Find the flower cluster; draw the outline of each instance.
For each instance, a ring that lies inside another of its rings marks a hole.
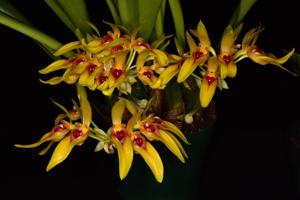
[[[47,74],[56,71],[63,71],[62,75],[41,82],[54,85],[64,82],[68,84],[76,84],[79,101],[79,105],[73,100],[73,109],[69,111],[57,102],[53,102],[65,112],[56,118],[52,130],[44,135],[38,142],[28,145],[14,145],[23,148],[31,148],[36,147],[46,142],[51,142],[40,154],[45,154],[53,143],[58,142],[56,147],[47,167],[47,171],[51,169],[66,159],[73,147],[82,145],[88,136],[99,141],[94,151],[103,150],[109,154],[117,150],[119,161],[119,176],[123,180],[130,170],[134,153],[141,155],[153,173],[158,183],[163,181],[163,163],[159,154],[151,143],[153,141],[160,141],[183,163],[187,155],[180,141],[189,144],[183,132],[173,123],[168,120],[164,120],[151,109],[152,103],[151,99],[139,99],[132,91],[139,84],[151,90],[158,90],[163,91],[172,79],[177,79],[177,84],[182,84],[184,90],[191,90],[191,82],[196,84],[198,88],[197,92],[199,96],[199,106],[203,109],[209,105],[215,93],[217,87],[221,89],[228,89],[225,78],[234,78],[237,73],[237,63],[247,57],[259,65],[273,64],[287,71],[282,65],[293,55],[294,49],[284,56],[279,58],[258,48],[255,43],[263,29],[259,27],[252,29],[245,34],[240,44],[236,42],[241,31],[242,24],[234,28],[230,24],[226,27],[221,39],[219,52],[215,52],[205,26],[201,20],[195,30],[186,31],[186,40],[190,51],[184,51],[175,38],[177,54],[172,54],[166,51],[170,36],[163,36],[150,44],[138,35],[138,29],[130,32],[114,24],[108,23],[112,30],[101,36],[96,28],[92,26],[97,33],[67,44],[57,50],[53,55],[65,57],[55,61],[43,69],[38,71],[42,74]],[[103,95],[113,97],[113,105],[111,109],[111,124],[106,132],[93,121],[92,110],[85,87],[92,91],[101,91]]]

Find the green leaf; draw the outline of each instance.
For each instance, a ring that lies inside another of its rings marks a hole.
[[[256,0],[240,0],[240,2],[236,9],[235,10],[233,15],[230,21],[230,23],[234,28],[239,25],[239,24],[243,19],[249,11],[254,4],[255,4]]]
[[[19,21],[25,24],[29,25],[33,27],[33,26],[24,15],[20,12],[10,3],[6,0],[2,0],[0,3],[0,13],[2,13],[13,18],[14,18]],[[35,42],[53,59],[54,59],[54,56],[51,54],[55,51],[48,47],[36,41]]]
[[[121,24],[121,25],[126,27],[129,31],[132,31],[133,28],[137,28],[139,20],[138,15],[138,0],[118,0],[118,9],[120,14]]]
[[[184,18],[180,2],[179,0],[168,0],[168,1],[171,11],[174,23],[176,35],[178,41],[181,47],[184,48],[185,46],[185,33]]]
[[[139,11],[138,15],[139,17],[139,21],[140,33],[144,38],[146,41],[150,38],[151,34],[154,29],[156,20],[161,7],[161,0],[150,0],[152,1],[146,0],[139,0],[138,3],[138,7]]]
[[[93,33],[91,28],[88,24],[89,18],[88,13],[85,2],[84,0],[44,0],[47,4],[57,15],[65,24],[67,27],[75,33],[78,28],[82,34],[83,33],[85,35],[89,33]]]
[[[106,0],[106,2],[109,8],[112,15],[113,19],[115,23],[116,24],[120,24],[120,17],[116,7],[116,5],[115,5],[113,0]]]
[[[14,18],[7,15],[3,13],[0,13],[0,24],[2,24],[10,28],[22,33],[48,47],[54,50],[58,49],[62,44],[53,38],[49,36],[43,32],[39,30],[38,30],[31,26],[23,23],[19,21]]]
[[[0,5],[0,12],[1,12],[20,21],[27,24],[30,24],[28,20],[24,17],[24,15],[20,12],[10,3],[6,0],[1,0]]]

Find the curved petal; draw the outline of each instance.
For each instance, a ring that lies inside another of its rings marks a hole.
[[[206,78],[203,78],[200,88],[200,92],[199,97],[201,106],[204,107],[204,108],[208,106],[212,99],[214,95],[216,89],[217,83],[217,81],[214,81],[210,84],[208,84],[208,80],[207,82]]]
[[[194,40],[191,35],[190,35],[188,31],[186,33],[186,37],[187,41],[190,51],[191,52],[192,52],[196,51],[197,47],[197,46]]]
[[[176,64],[169,65],[159,76],[159,79],[161,79],[161,85],[166,85],[177,73],[179,70],[177,62]]]
[[[83,46],[80,43],[80,41],[73,41],[75,42],[71,42],[64,45],[57,50],[53,55],[55,56],[59,56],[65,53],[75,49],[81,48]]]
[[[207,48],[211,46],[210,40],[206,29],[205,26],[201,20],[200,20],[197,26],[197,30],[198,36],[200,43],[201,47]]]
[[[40,81],[41,82],[45,84],[56,85],[62,82],[63,80],[64,82],[64,77],[54,77],[50,79],[46,81],[45,81],[41,79],[39,79]]]
[[[92,110],[90,104],[88,100],[87,95],[85,88],[78,84],[76,85],[78,98],[80,102],[80,106],[82,117],[83,124],[89,127],[90,123],[92,119]]]
[[[55,149],[47,166],[46,171],[48,171],[50,170],[57,165],[64,161],[68,156],[72,150],[74,146],[75,145],[71,142],[71,138],[72,137],[68,136],[59,142]]]
[[[50,137],[52,133],[52,131],[49,132],[43,135],[41,139],[37,142],[32,144],[28,144],[24,145],[20,144],[14,144],[15,147],[22,148],[34,148],[44,143],[45,142],[50,140],[51,139]]]
[[[55,71],[69,67],[67,65],[66,67],[67,60],[63,59],[59,59],[61,60],[57,60],[51,63],[51,64],[44,68],[38,71],[39,73],[44,74],[45,74]]]
[[[231,25],[228,25],[224,31],[221,41],[221,52],[224,53],[228,53],[228,55],[231,51],[232,46],[233,47],[235,39],[234,36],[234,32]]]
[[[170,137],[168,132],[161,130],[159,130],[160,135],[159,135],[161,140],[165,145],[179,160],[184,163],[185,161],[185,160],[178,146],[177,145],[177,144],[174,140],[174,139],[175,138],[175,140],[178,140],[175,137],[173,139],[172,137]]]
[[[111,113],[112,119],[113,126],[114,125],[123,123],[122,122],[122,117],[125,109],[125,105],[123,101],[121,99],[119,100],[113,105]]]
[[[151,170],[156,180],[160,183],[162,182],[164,173],[164,169],[162,161],[158,153],[154,147],[148,142],[146,142],[146,144],[145,148],[141,147],[137,146],[139,145],[134,145],[134,151],[141,155],[144,160]]]
[[[169,60],[168,59],[167,55],[162,51],[158,49],[154,49],[152,50],[156,56],[158,62],[161,66],[165,66],[168,65]]]
[[[113,137],[112,140],[113,144],[116,146],[118,154],[119,164],[119,175],[121,180],[123,180],[127,175],[131,167],[132,162],[133,158],[133,150],[131,141],[129,137],[126,137],[122,146],[122,144],[119,140]]]
[[[228,76],[232,78],[234,78],[236,76],[237,72],[237,67],[236,63],[232,62],[231,61],[228,65]]]
[[[164,124],[163,128],[164,128],[169,131],[170,131],[180,138],[181,139],[187,144],[190,144],[183,133],[180,130],[177,126],[170,122],[163,120],[163,126]]]
[[[190,57],[186,59],[181,67],[177,77],[177,82],[180,83],[186,80],[193,72],[196,68],[197,66],[197,62],[196,64],[194,58]]]

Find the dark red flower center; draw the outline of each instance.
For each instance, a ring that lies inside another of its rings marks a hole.
[[[181,59],[178,64],[178,68],[181,68],[185,60],[186,59]]]
[[[98,79],[100,83],[101,84],[105,82],[108,78],[107,76],[100,75],[98,78]]]
[[[120,131],[115,131],[113,132],[113,136],[114,136],[120,141],[126,136],[126,132],[123,130],[118,130]]]
[[[96,69],[97,67],[97,65],[93,64],[90,64],[87,68],[87,69],[89,73],[90,76]]]
[[[145,143],[144,139],[142,137],[136,136],[134,139],[134,143],[140,147],[143,147]]]
[[[62,131],[66,129],[66,127],[62,124],[58,124],[54,129],[53,131],[56,132]]]
[[[222,58],[225,63],[227,64],[231,62],[232,58],[230,55],[224,55]]]
[[[216,82],[216,78],[212,76],[206,75],[205,78],[207,81],[210,86],[215,80]]]
[[[143,47],[147,49],[151,48],[150,47],[150,45],[148,43],[140,42],[139,41],[138,46],[139,46]]]
[[[111,53],[115,53],[119,51],[123,50],[123,46],[121,45],[116,45],[118,46],[115,46],[111,49]]]
[[[85,58],[79,57],[74,57],[72,58],[68,61],[74,65],[72,66],[76,66],[82,62],[85,62],[87,60]]]
[[[150,71],[144,71],[143,74],[145,76],[151,80],[153,75],[154,74]]]
[[[120,69],[113,68],[111,74],[112,72],[113,77],[116,79],[117,79],[122,75],[123,71],[124,70]]]
[[[104,38],[101,39],[101,44],[105,44],[110,42],[114,40],[113,39],[110,35],[106,35],[102,37]]]
[[[154,125],[147,123],[144,124],[144,129],[149,132],[154,132],[156,128],[155,127]]]
[[[80,129],[73,129],[71,132],[72,139],[75,139],[81,136],[82,134],[82,130]]]
[[[199,51],[197,51],[193,53],[193,57],[195,60],[200,59],[200,58],[203,54],[203,52]]]

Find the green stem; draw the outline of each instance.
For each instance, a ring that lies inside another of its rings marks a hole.
[[[181,47],[184,48],[185,46],[185,32],[184,19],[182,10],[181,5],[179,0],[168,0],[169,5],[171,10],[172,15],[175,27],[176,36]]]
[[[113,19],[116,24],[120,24],[120,18],[117,10],[115,5],[114,4],[113,0],[106,0],[106,2],[109,8],[112,15]]]
[[[53,38],[42,32],[30,26],[20,22],[11,17],[8,16],[2,13],[0,13],[0,24],[2,24],[10,28],[22,33],[35,40],[45,45],[53,50],[55,50],[62,46],[62,44]]]

